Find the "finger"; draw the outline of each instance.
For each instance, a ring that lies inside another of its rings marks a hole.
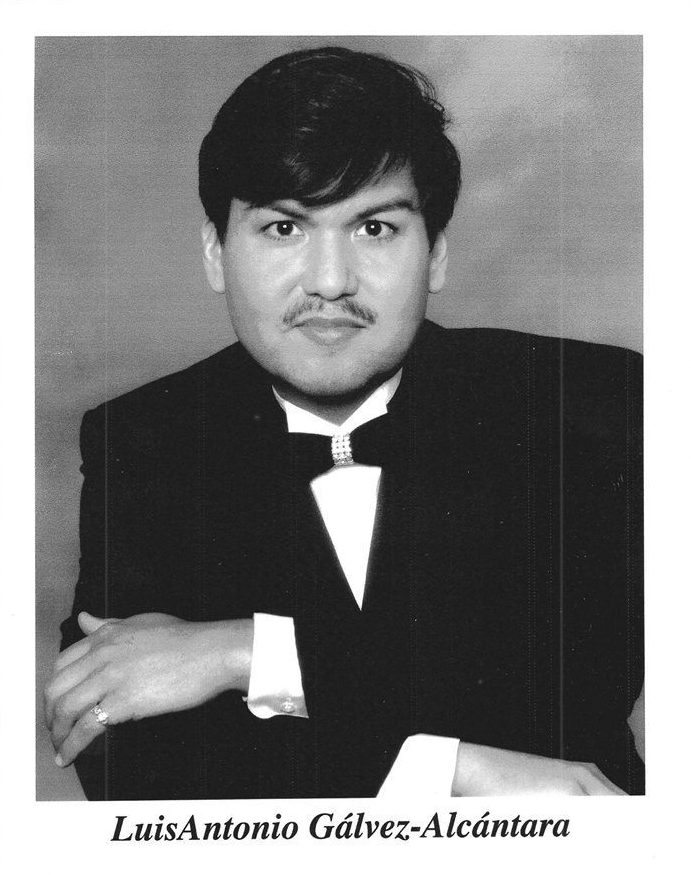
[[[86,638],[77,642],[64,650],[57,658],[54,667],[54,673],[58,672],[71,663],[85,655],[89,651],[91,644],[90,639]]]
[[[90,709],[84,713],[74,725],[69,734],[60,747],[55,759],[57,765],[64,767],[69,766],[78,755],[96,738],[104,733],[106,729],[106,724],[99,721],[95,713]],[[106,697],[99,706],[108,716],[108,726],[117,721],[113,718],[114,707]]]
[[[588,795],[592,796],[597,795],[616,795],[627,796],[628,794],[618,787],[605,776],[596,766],[592,765],[587,768],[585,774],[580,777],[580,781]]]
[[[609,780],[603,775],[602,778],[602,786],[606,787],[609,791],[607,794],[603,793],[597,795],[613,795],[628,796],[628,794],[622,789]]]
[[[78,624],[83,632],[88,635],[96,631],[106,623],[112,620],[97,617],[85,611],[81,611],[78,616]]]
[[[56,751],[60,748],[78,720],[93,707],[95,703],[100,702],[108,694],[110,682],[106,672],[98,671],[91,675],[82,683],[71,689],[57,700],[55,704],[53,721],[50,728],[51,740]]]
[[[115,618],[101,619],[89,614],[88,612],[82,611],[78,616],[78,624],[87,637],[77,642],[64,650],[57,658],[55,664],[54,671],[59,671],[66,666],[75,660],[83,656],[92,647],[92,642],[89,636],[108,623],[113,623],[117,622]]]
[[[44,694],[44,707],[46,723],[51,730],[54,719],[56,703],[72,689],[82,683],[91,675],[106,663],[108,658],[108,649],[99,647],[92,650],[87,650],[82,657],[76,659],[60,670],[56,672],[46,686]]]

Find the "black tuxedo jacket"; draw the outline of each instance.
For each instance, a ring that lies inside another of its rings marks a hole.
[[[308,487],[290,468],[284,415],[276,403],[267,376],[238,343],[177,374],[156,381],[85,414],[82,431],[81,564],[72,617],[63,624],[63,648],[81,637],[75,618],[80,610],[117,618],[155,610],[194,620],[238,619],[260,611],[293,617],[309,718],[255,719],[237,693],[227,693],[197,709],[117,726],[78,760],[79,775],[89,798],[140,798],[374,796],[406,736],[419,731],[458,737],[465,741],[597,764],[610,779],[630,793],[643,793],[643,770],[626,721],[642,685],[641,372],[638,354],[610,347],[496,330],[446,330],[426,322],[404,364],[403,380],[389,407],[392,451],[383,469],[372,550],[362,612],[353,600]]]

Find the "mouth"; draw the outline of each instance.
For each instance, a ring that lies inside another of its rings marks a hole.
[[[330,345],[349,340],[365,327],[363,323],[353,318],[341,316],[332,318],[315,315],[300,319],[294,325],[305,337],[321,345]]]

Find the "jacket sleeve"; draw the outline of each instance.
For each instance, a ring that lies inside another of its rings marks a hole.
[[[106,405],[85,414],[81,430],[83,484],[80,509],[80,568],[71,615],[62,623],[62,650],[84,637],[75,618],[83,610],[102,617],[125,617],[148,611],[160,611],[190,619],[221,619],[247,615],[247,600],[233,609],[232,600],[221,604],[214,594],[215,588],[198,579],[206,575],[198,567],[201,548],[180,549],[178,533],[170,533],[173,517],[167,509],[169,482],[147,435],[125,428],[118,410],[109,424],[110,411]],[[240,693],[230,692],[189,711],[129,722],[110,729],[77,758],[76,769],[88,799],[265,798],[312,795],[311,788],[303,783],[312,773],[306,762],[309,745],[309,721],[284,718],[261,720],[250,713]],[[193,529],[195,497],[189,496],[189,526]]]

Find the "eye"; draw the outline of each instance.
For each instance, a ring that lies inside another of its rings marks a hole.
[[[362,224],[355,232],[355,237],[366,237],[379,240],[391,239],[397,231],[394,226],[376,219],[369,219]]]
[[[285,239],[302,235],[302,232],[295,222],[291,220],[280,220],[270,223],[262,228],[262,232],[273,239]]]

